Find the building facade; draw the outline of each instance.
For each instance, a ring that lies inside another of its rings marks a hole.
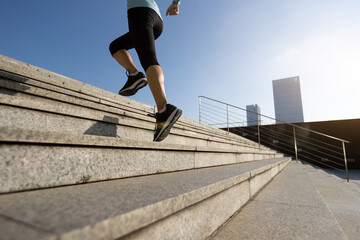
[[[285,78],[286,79],[273,80],[273,93],[274,99],[275,113],[276,119],[284,121],[291,123],[300,123],[304,122],[304,118],[303,111],[300,85],[300,80],[298,76],[297,77]],[[281,121],[277,121],[276,124],[281,123]]]
[[[261,116],[257,114],[260,114],[260,107],[256,104],[252,105],[247,105],[246,108],[247,111],[251,111],[252,112],[247,112],[247,126],[260,125],[261,125]]]

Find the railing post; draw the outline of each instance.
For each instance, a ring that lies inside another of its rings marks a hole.
[[[201,97],[199,96],[198,100],[199,98],[199,123],[201,123]]]
[[[259,120],[257,125],[258,131],[258,140],[259,148],[260,148],[261,143],[260,140],[261,142],[260,135],[260,127]]]
[[[346,174],[347,182],[349,182],[348,168],[347,163],[346,153],[345,144],[343,140],[342,142],[343,152],[344,156],[345,166]]]
[[[294,126],[293,128],[294,142],[295,154],[296,158],[296,162],[298,162],[298,151],[297,146],[296,135],[296,131]]]
[[[228,108],[228,104],[226,104],[227,114],[227,128],[229,134],[229,117]]]

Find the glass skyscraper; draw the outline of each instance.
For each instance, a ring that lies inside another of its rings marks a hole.
[[[261,116],[257,114],[260,114],[260,107],[256,104],[254,105],[247,105],[246,108],[247,111],[251,111],[252,112],[247,112],[247,126],[260,125],[261,125]]]
[[[304,122],[303,110],[299,77],[286,78],[285,79],[273,80],[273,91],[275,111],[276,119],[284,121],[291,123],[295,123]],[[281,121],[277,121],[276,124],[281,123]]]

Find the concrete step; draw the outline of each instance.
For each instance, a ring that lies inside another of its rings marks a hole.
[[[333,184],[328,183],[329,175],[324,180],[316,176],[311,176],[306,170],[306,166],[301,163],[291,162],[286,169],[271,182],[236,215],[215,234],[211,239],[217,240],[224,239],[325,239],[358,239],[359,235],[359,224],[360,216],[358,213],[352,214],[352,218],[346,218],[353,221],[347,222],[347,229],[352,228],[352,234],[347,234],[344,227],[341,226],[341,220],[345,222],[343,217],[346,213],[341,212],[339,217],[336,216],[324,199],[324,195],[321,188],[316,186],[315,182],[325,184],[332,189],[335,190]],[[348,212],[360,210],[359,197],[356,202],[348,206]],[[335,188],[340,191],[347,184]],[[338,196],[343,193],[338,194],[335,191],[332,193]],[[352,200],[348,199],[348,203]]]
[[[208,167],[282,157],[283,155],[272,151],[257,149],[237,150],[231,149],[203,147],[122,139],[113,137],[104,137],[98,136],[23,129],[4,127],[0,127],[0,183],[0,193],[75,184],[81,183],[91,176],[90,181],[99,181],[152,174]]]
[[[154,120],[146,115],[148,112],[144,110],[138,110],[127,107],[125,109],[121,106],[112,106],[103,103],[99,103],[99,99],[95,102],[54,92],[54,89],[46,90],[21,83],[12,81],[7,79],[11,76],[16,79],[20,77],[6,73],[7,78],[2,78],[0,84],[2,96],[1,103],[8,105],[3,108],[3,115],[8,116],[1,124],[10,124],[18,126],[18,124],[25,124],[30,125],[25,121],[13,123],[7,119],[10,118],[19,119],[15,115],[31,115],[33,121],[39,125],[45,125],[40,122],[43,115],[50,117],[53,112],[53,118],[47,122],[56,122],[63,121],[67,122],[76,121],[68,117],[74,117],[77,121],[84,120],[102,122],[115,123],[136,130],[142,130],[150,134],[154,126]],[[225,142],[233,141],[253,145],[257,144],[227,134],[223,131],[216,129],[211,129],[196,126],[188,121],[184,121],[180,120],[178,125],[174,126],[178,133],[185,132],[185,134],[194,137],[200,136],[206,144],[209,137],[219,141]],[[14,109],[19,107],[24,108],[20,110]],[[197,134],[190,135],[193,131]],[[36,128],[36,126],[27,126]],[[73,129],[68,130],[73,132]],[[59,124],[53,124],[56,126]],[[62,119],[67,118],[67,120]],[[130,134],[132,136],[135,134]]]
[[[67,89],[71,96],[75,92],[79,94],[83,97],[87,96],[85,97],[95,100],[100,100],[109,102],[125,106],[131,106],[132,109],[138,109],[147,110],[152,113],[153,107],[142,103],[107,91],[73,79],[67,77],[32,65],[23,62],[1,55],[0,56],[0,69],[2,72],[6,72],[13,75],[13,74],[17,75],[20,82],[27,82],[30,80],[43,83],[46,88],[50,86],[55,87],[59,87],[62,89],[60,92]]]
[[[0,99],[2,106],[0,110],[1,117],[0,120],[0,125],[4,126],[43,130],[48,130],[73,133],[81,133],[106,136],[118,136],[125,139],[142,140],[146,139],[152,141],[154,125],[154,119],[150,117],[132,114],[125,111],[119,110],[112,112],[56,101],[49,99],[21,93],[17,92],[12,92],[5,89],[0,89]],[[166,142],[176,142],[176,143],[202,146],[232,148],[239,148],[244,147],[249,148],[259,148],[253,141],[251,144],[240,139],[234,140],[226,138],[225,132],[222,132],[223,136],[193,128],[179,123],[174,126],[171,137]]]
[[[41,190],[7,194],[0,195],[0,239],[129,239],[204,239],[209,236],[263,187],[267,183],[289,163],[290,159],[282,158],[223,166],[132,178]]]
[[[89,127],[90,124],[103,123],[103,129],[108,123],[124,126],[123,137],[131,137],[140,139],[144,139],[144,135],[151,138],[154,120],[148,117],[147,113],[153,112],[153,107],[103,90],[34,66],[17,61],[0,55],[0,70],[1,104],[7,105],[7,108],[2,106],[3,111],[2,116],[8,116],[1,124],[11,124],[8,118],[15,119],[19,119],[16,115],[23,115],[31,117],[33,125],[25,121],[18,121],[10,126],[25,127],[19,125],[26,125],[34,129],[38,129],[40,125],[49,126],[42,121],[41,114],[45,115],[49,122],[54,123],[52,127],[59,126],[58,122],[65,122],[69,123],[69,117],[72,117],[71,121],[79,122],[85,119],[84,126]],[[176,142],[182,144],[187,144],[190,140],[190,144],[194,144],[194,139],[198,140],[198,146],[212,145],[209,147],[223,147],[234,148],[230,145],[245,144],[255,148],[257,144],[234,134],[228,134],[224,131],[202,124],[186,118],[182,118],[174,127],[171,135],[167,141]],[[74,131],[74,129],[64,127],[64,130]],[[23,108],[16,111],[10,107]]]

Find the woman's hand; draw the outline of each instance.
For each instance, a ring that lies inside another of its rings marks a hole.
[[[179,13],[179,6],[178,4],[174,4],[174,3],[170,5],[167,10],[166,15],[166,16],[171,15],[171,16],[174,15],[178,15]]]

